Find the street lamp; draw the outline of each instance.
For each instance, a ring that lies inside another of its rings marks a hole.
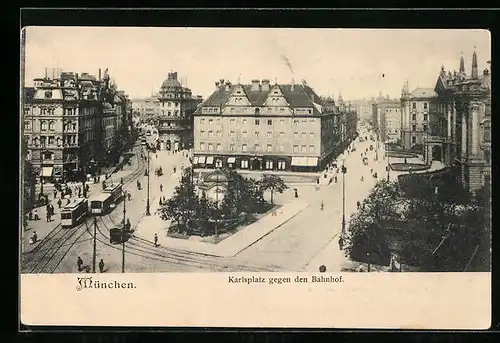
[[[387,172],[387,180],[389,183],[390,179],[390,166],[388,150],[386,147],[384,154],[385,155],[387,155],[387,164],[386,168]],[[387,148],[387,145],[386,146]]]
[[[347,171],[347,169],[344,164],[343,166],[342,164],[341,172],[342,170],[342,198],[343,196],[342,203],[342,236],[346,235],[345,234],[345,228],[346,224],[345,219],[345,175]]]
[[[150,175],[149,177],[150,171],[150,162],[149,149],[147,146],[146,150],[147,158],[147,194],[146,213],[144,213],[148,216],[150,216],[150,201],[149,197],[150,197],[149,193],[150,189]]]
[[[44,141],[43,140],[41,144],[40,157],[40,188],[40,193],[39,198],[44,195],[43,188],[43,183],[44,185],[43,178],[43,165],[44,157],[43,155],[46,150],[46,146]]]

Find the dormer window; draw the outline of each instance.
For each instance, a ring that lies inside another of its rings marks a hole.
[[[259,108],[255,108],[255,114],[258,115],[260,114],[260,109]]]
[[[44,94],[45,94],[45,98],[47,99],[51,99],[52,97],[52,91],[50,90],[46,90]]]

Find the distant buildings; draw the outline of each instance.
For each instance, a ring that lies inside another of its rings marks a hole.
[[[398,142],[401,138],[401,104],[399,100],[391,99],[388,97],[390,96],[384,97],[380,95],[372,104],[372,120],[371,118],[372,125],[382,142]]]
[[[58,70],[47,70],[45,76],[34,80],[34,88],[24,88],[23,107],[23,133],[27,146],[26,157],[32,164],[35,172],[45,181],[59,181],[82,180],[85,174],[98,172],[101,167],[116,162],[120,151],[127,142],[126,128],[130,125],[130,103],[124,93],[118,92],[105,70],[103,78],[83,73],[62,72]]]
[[[181,85],[177,78],[177,72],[171,72],[161,86],[158,99],[158,112],[154,121],[159,133],[159,145],[162,150],[168,150],[177,151],[185,149],[191,149],[193,146],[193,114],[197,107],[203,101],[201,96],[193,97],[191,90]]]
[[[211,96],[196,110],[194,122],[194,158],[193,163],[196,168],[229,168],[254,170],[303,171],[317,171],[324,167],[335,158],[341,143],[341,116],[335,102],[322,99],[304,82],[300,84],[271,84],[269,80],[253,80],[249,85],[235,84],[221,79],[215,83],[215,89]],[[344,136],[353,135],[353,129],[345,125],[352,125],[352,115],[346,115],[344,121]]]
[[[159,113],[159,109],[160,103],[158,99],[160,95],[156,94],[146,98],[140,99],[132,99],[132,106],[133,114],[143,119],[151,118],[155,116]]]

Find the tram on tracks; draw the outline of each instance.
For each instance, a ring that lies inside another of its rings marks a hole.
[[[61,211],[61,226],[67,228],[73,227],[80,223],[88,214],[89,210],[88,203],[88,199],[82,198],[77,200],[65,206]]]
[[[109,207],[114,208],[116,203],[123,197],[123,188],[121,183],[117,183],[119,184],[112,184],[107,187],[103,190],[103,193],[106,193],[111,195],[112,203]]]
[[[90,212],[94,215],[102,215],[108,212],[111,207],[113,203],[112,195],[110,193],[106,193],[102,192],[90,198]]]

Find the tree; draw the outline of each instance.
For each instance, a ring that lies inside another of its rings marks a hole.
[[[273,196],[275,192],[280,193],[282,193],[289,188],[281,177],[271,174],[264,174],[261,180],[260,179],[260,184],[263,191],[270,191],[271,199],[271,203],[274,204],[273,200]]]

